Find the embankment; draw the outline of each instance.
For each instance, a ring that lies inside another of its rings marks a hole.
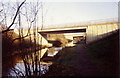
[[[119,40],[119,37],[118,32],[115,33],[107,37],[92,43],[87,45],[82,44],[78,44],[76,47],[66,48],[65,48],[61,51],[53,58],[57,59],[53,61],[54,63],[54,64],[50,66],[49,72],[42,76],[84,76],[91,77],[95,76],[104,77],[110,77],[117,78],[119,74],[118,73],[118,66],[119,60],[118,62],[119,56],[118,58],[119,48],[118,44]]]

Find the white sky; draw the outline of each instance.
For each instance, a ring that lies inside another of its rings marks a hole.
[[[116,2],[48,2],[44,7],[44,14],[45,12],[44,19],[44,25],[51,25],[58,24],[58,25],[60,24],[75,23],[86,21],[94,20],[105,19],[113,18],[118,17],[118,7]]]
[[[119,2],[120,0],[39,0],[39,1],[52,2]],[[5,2],[12,1],[10,2],[20,1],[24,1],[22,0],[0,0],[2,3],[3,1]],[[37,0],[35,0],[26,0],[29,2],[33,2]]]
[[[57,23],[57,25],[62,24],[76,23],[80,22],[78,23],[85,21],[96,20],[103,19],[114,18],[118,17],[118,6],[117,4],[119,0],[89,0],[89,3],[88,0],[43,0],[45,3],[43,10],[44,16],[44,22],[45,28],[48,27],[52,27],[52,25],[56,25]],[[41,11],[39,14],[39,20],[38,25],[41,25]],[[13,1],[24,1],[22,0],[10,0]],[[28,2],[31,1],[35,1],[33,0],[27,0]],[[3,0],[6,1],[11,1],[9,0]]]

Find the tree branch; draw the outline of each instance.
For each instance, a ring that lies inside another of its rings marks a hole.
[[[9,30],[13,25],[15,21],[18,14],[21,7],[25,2],[27,0],[25,0],[19,5],[21,6],[18,6],[17,10],[14,17],[12,22],[9,27],[5,30],[1,32],[0,33],[3,33],[9,31]]]
[[[4,10],[2,9],[0,11],[1,12]]]
[[[25,36],[13,39],[12,42],[14,42],[16,40],[25,38],[31,35],[30,33],[28,36],[28,34]]]

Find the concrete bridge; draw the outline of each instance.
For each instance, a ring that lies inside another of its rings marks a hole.
[[[73,40],[75,37],[84,37],[86,41],[86,43],[89,43],[102,38],[107,36],[117,31],[115,30],[118,30],[118,22],[114,22],[116,21],[112,22],[101,23],[93,24],[83,25],[71,26],[67,27],[55,28],[51,28],[40,30],[39,29],[39,33],[48,41],[51,40],[55,40],[59,38],[61,38],[63,37],[59,35],[58,38],[57,35],[57,34],[61,34],[67,39]]]
[[[60,28],[46,28],[42,30],[36,30],[36,31],[31,29],[30,33],[33,35],[29,35],[31,36],[31,39],[34,43],[34,38],[33,31],[35,31],[36,35],[35,40],[36,38],[36,43],[45,46],[43,45],[50,47],[52,46],[52,44],[48,42],[53,41],[57,41],[57,40],[61,42],[63,45],[61,46],[67,46],[65,45],[69,46],[73,45],[73,43],[69,43],[69,41],[76,39],[80,39],[85,38],[87,44],[88,43],[92,42],[94,41],[105,37],[110,35],[111,34],[115,32],[119,29],[118,26],[119,23],[116,21],[111,21],[109,22],[105,22],[93,23],[77,24],[70,24],[67,26],[61,27],[57,26]],[[42,57],[47,50],[48,49],[44,49],[40,52],[42,52],[41,57],[42,59]],[[27,34],[28,30],[24,29],[24,37]],[[29,39],[29,36],[27,37],[24,39]],[[17,34],[20,34],[18,33],[20,32],[16,31]],[[17,40],[14,42],[18,43]]]

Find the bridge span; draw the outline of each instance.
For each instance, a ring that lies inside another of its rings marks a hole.
[[[108,23],[102,23],[96,24],[82,25],[65,27],[57,28],[51,28],[40,30],[39,31],[39,32],[46,40],[55,40],[56,39],[57,35],[56,37],[55,34],[58,35],[56,34],[61,34],[67,39],[73,40],[75,36],[76,38],[77,36],[79,37],[83,36],[85,39],[87,44],[88,43],[89,43],[102,38],[107,36],[113,33],[117,30],[118,30],[118,22],[110,22]],[[54,38],[56,38],[55,39],[52,39]],[[60,36],[59,37],[60,39]]]

